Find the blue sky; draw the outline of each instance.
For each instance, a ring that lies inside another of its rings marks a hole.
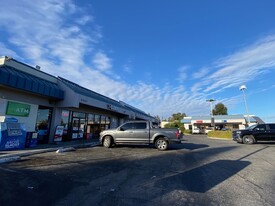
[[[185,113],[190,116],[199,115],[209,115],[211,106],[205,100],[212,98],[217,100],[213,103],[223,103],[228,109],[229,114],[245,114],[245,107],[242,94],[238,88],[244,84],[248,87],[245,92],[249,113],[257,115],[268,122],[275,122],[275,11],[275,0],[234,0],[230,1],[212,0],[174,0],[170,1],[158,0],[93,0],[89,1],[51,0],[40,1],[22,0],[0,0],[0,56],[11,56],[17,60],[33,66],[40,65],[42,70],[56,76],[61,76],[97,92],[117,100],[122,100],[152,115],[168,118],[171,114],[179,112]]]

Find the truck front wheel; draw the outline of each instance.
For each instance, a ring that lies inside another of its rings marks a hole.
[[[155,147],[159,150],[163,150],[162,151],[167,149],[168,147],[168,141],[161,137],[162,138],[158,138],[155,143]]]
[[[107,148],[110,148],[112,145],[112,141],[113,141],[111,136],[106,136],[105,138],[104,136],[103,146]]]
[[[246,144],[254,144],[256,142],[254,137],[252,136],[254,135],[246,135],[244,136],[243,137],[243,143]]]

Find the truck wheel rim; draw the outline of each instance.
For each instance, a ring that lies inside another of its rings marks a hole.
[[[247,143],[251,143],[252,142],[251,138],[247,137],[245,139],[246,144]]]
[[[159,141],[158,142],[158,148],[162,149],[166,147],[166,142],[162,140],[161,140]]]

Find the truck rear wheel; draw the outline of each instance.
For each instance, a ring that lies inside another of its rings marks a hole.
[[[106,136],[105,138],[104,136],[103,146],[107,148],[110,148],[112,146],[112,142],[113,140],[111,136]]]
[[[254,144],[256,142],[254,137],[252,136],[254,135],[246,135],[244,136],[243,137],[243,143],[246,144]]]
[[[168,141],[161,137],[162,138],[158,138],[155,143],[155,147],[159,150],[163,150],[162,151],[167,149],[168,147]]]

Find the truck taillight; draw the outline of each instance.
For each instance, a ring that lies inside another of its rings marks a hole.
[[[175,134],[178,139],[180,137],[180,133],[178,129]]]

